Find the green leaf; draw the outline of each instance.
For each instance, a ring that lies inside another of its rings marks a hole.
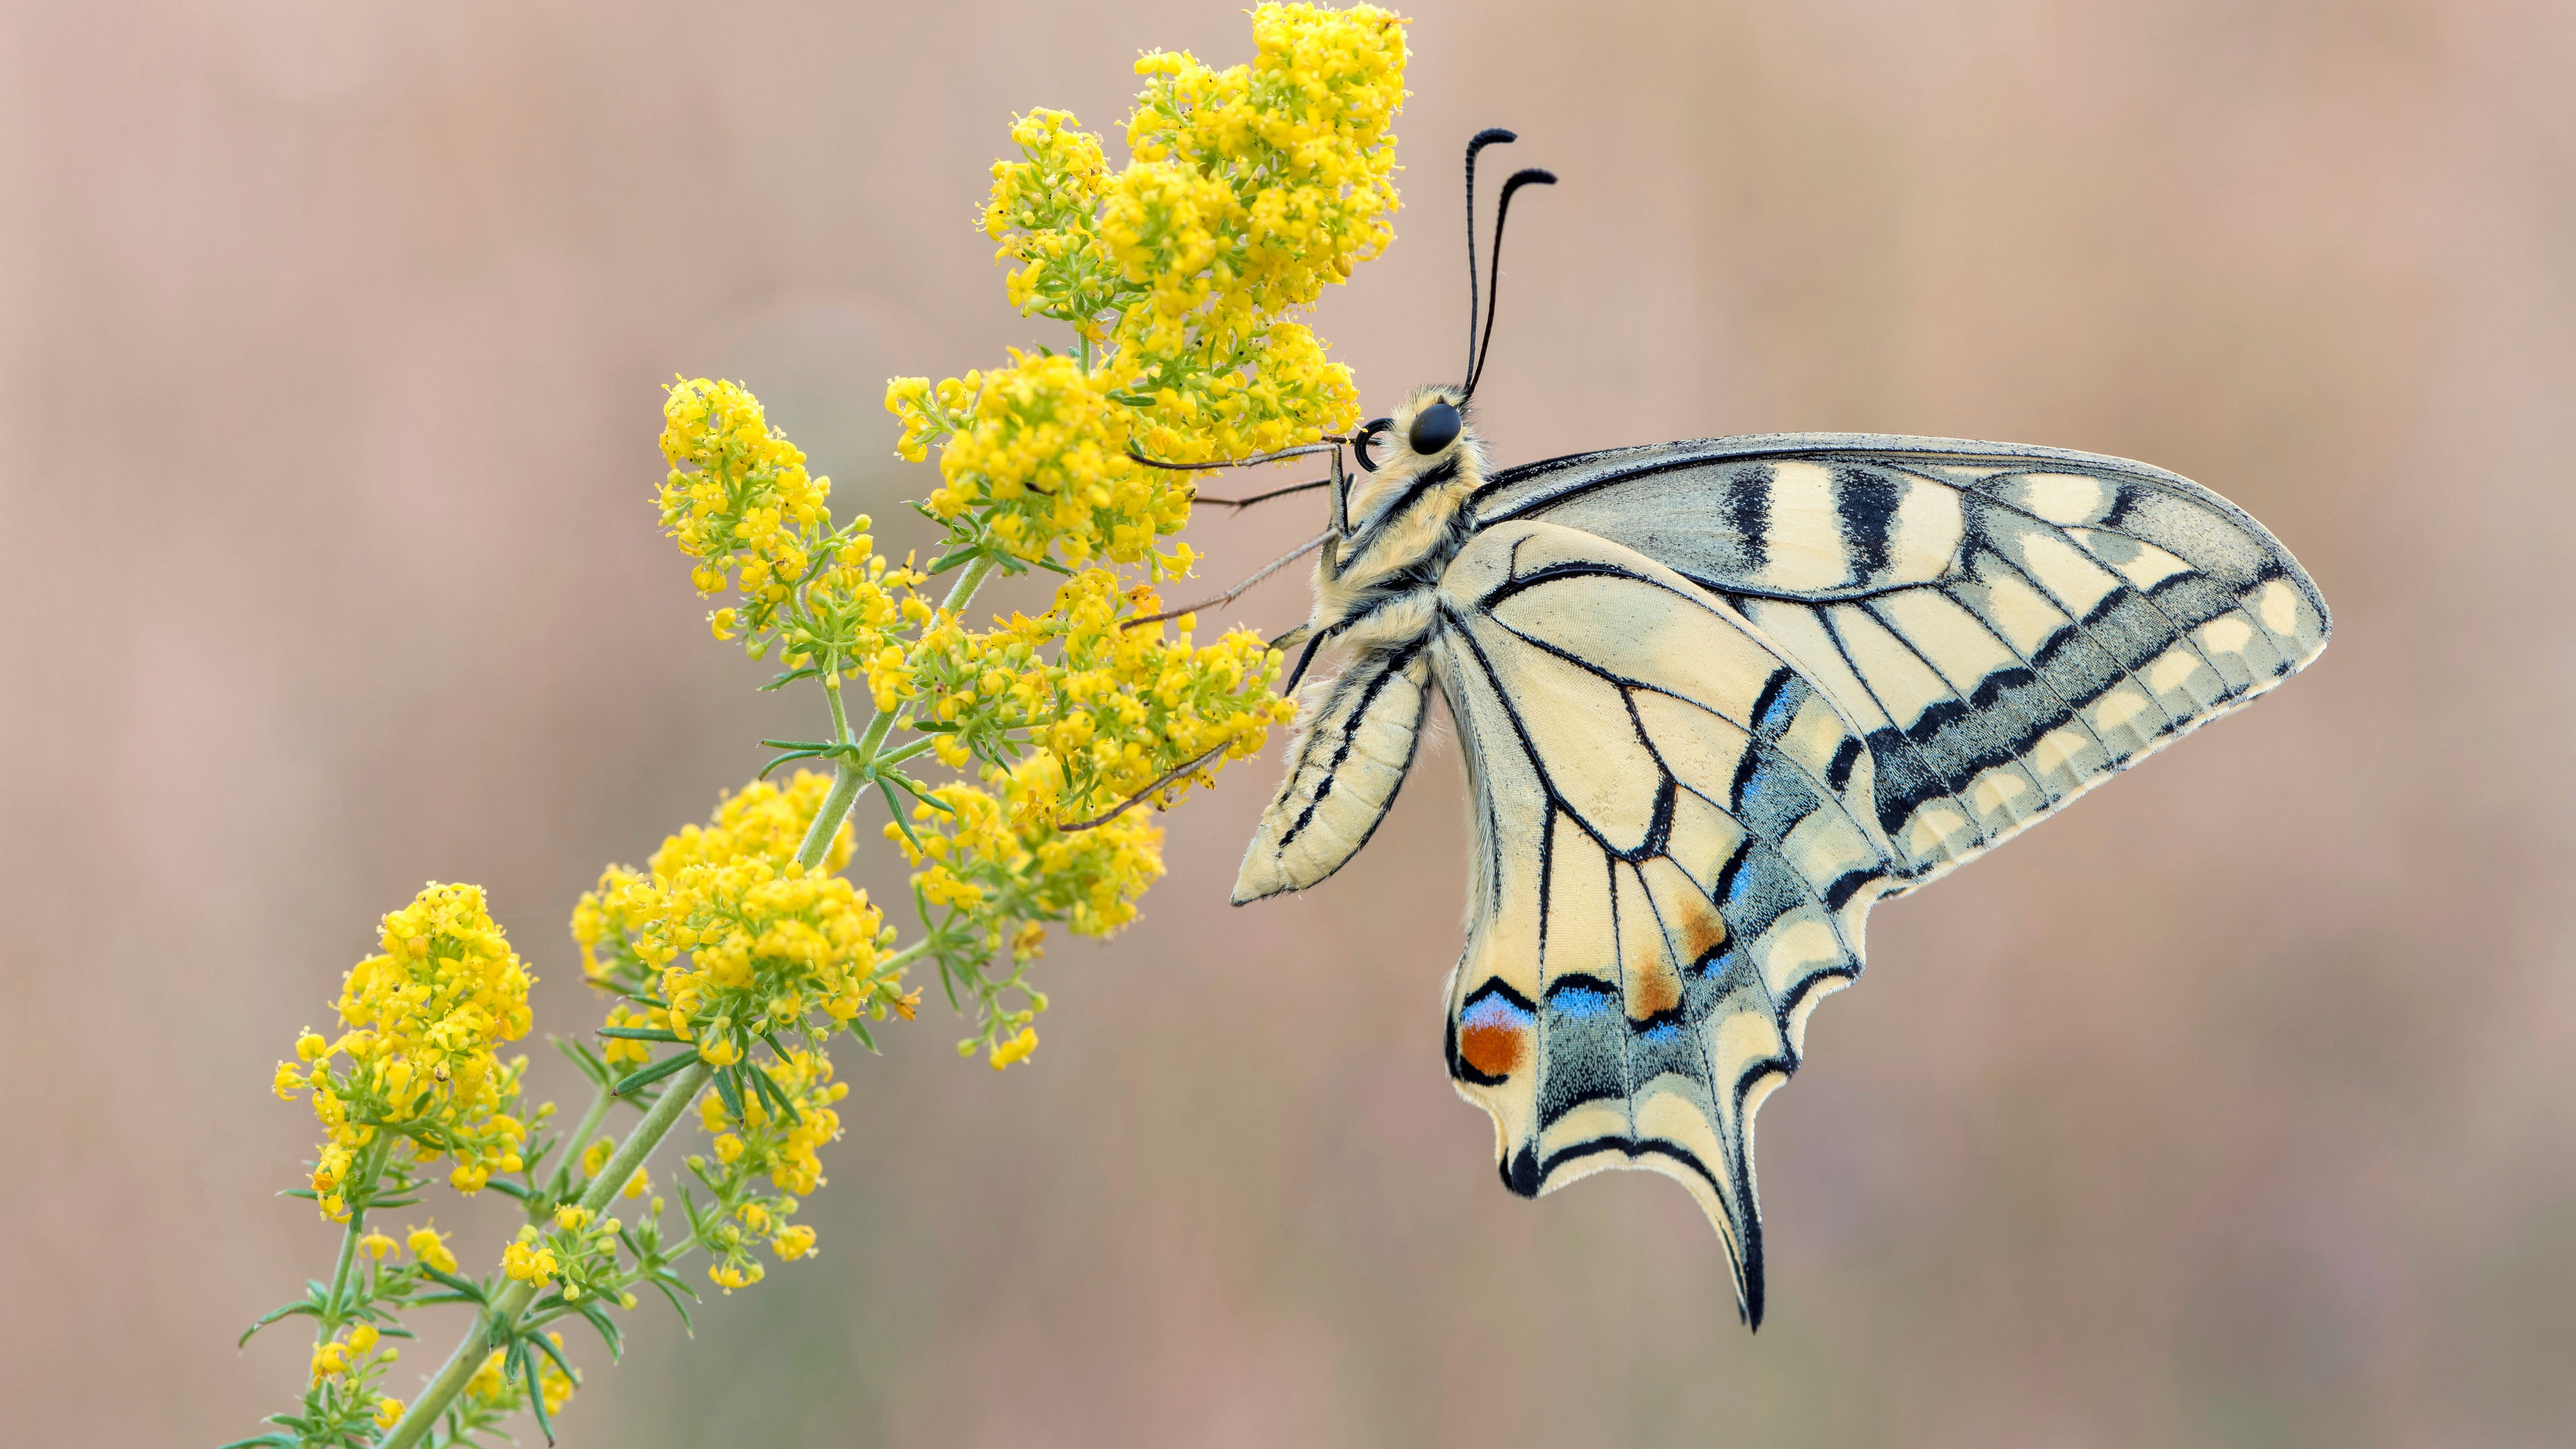
[[[717,1090],[733,1120],[737,1122],[748,1122],[735,1079],[738,1068],[728,1068],[717,1073],[714,1079]]]
[[[532,1358],[526,1351],[526,1339],[513,1343],[512,1350],[519,1368],[519,1376],[527,1389],[529,1406],[549,1446],[553,1446],[555,1442],[540,1383]]]
[[[803,760],[817,758],[827,752],[818,750],[788,752],[775,757],[762,767],[755,779],[766,779],[769,773],[783,765]]]
[[[775,1108],[786,1116],[791,1123],[802,1125],[802,1114],[788,1095],[763,1068],[753,1065],[748,1068],[756,1085],[765,1089]]]
[[[276,1446],[280,1449],[295,1449],[299,1441],[295,1436],[274,1433],[233,1441],[219,1449],[249,1449],[253,1446]]]
[[[563,1372],[567,1378],[577,1379],[576,1372],[559,1347],[553,1342],[551,1337],[543,1334],[528,1334],[525,1340],[552,1360]]]
[[[237,1339],[237,1348],[243,1346],[260,1330],[290,1316],[321,1316],[318,1307],[310,1301],[298,1301],[278,1307],[256,1321]]]
[[[694,1338],[693,1325],[689,1311],[671,1285],[657,1278],[652,1283],[669,1301],[683,1322],[684,1331]]]
[[[613,1095],[623,1097],[637,1089],[676,1074],[684,1069],[697,1059],[694,1052],[683,1052],[646,1066],[620,1079],[611,1089]]]
[[[585,1304],[578,1311],[598,1332],[611,1353],[613,1362],[622,1360],[622,1333],[605,1313],[595,1305]]]
[[[899,771],[885,771],[881,777],[902,788],[914,796],[923,804],[954,817],[957,813],[952,806],[930,794],[928,788]]]
[[[501,1178],[492,1178],[487,1185],[493,1189],[522,1202],[528,1201],[530,1194],[528,1190]]]
[[[907,819],[901,805],[887,781],[881,778],[878,782],[878,787],[885,801],[891,818],[916,851],[923,851],[921,843]]]
[[[486,1292],[480,1284],[445,1272],[423,1262],[417,1265],[421,1271],[469,1301],[481,1304],[487,1303]]]
[[[616,1039],[645,1041],[661,1043],[677,1043],[687,1040],[662,1028],[603,1027],[595,1030],[597,1035]]]
[[[605,1086],[611,1082],[611,1074],[604,1061],[583,1042],[576,1038],[554,1036],[550,1038],[561,1054],[571,1061],[587,1080],[596,1085]]]

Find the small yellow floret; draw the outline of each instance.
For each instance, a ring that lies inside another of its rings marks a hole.
[[[409,1230],[406,1244],[414,1256],[423,1263],[444,1273],[453,1274],[457,1271],[458,1261],[446,1244],[446,1235],[439,1233],[432,1224]]]

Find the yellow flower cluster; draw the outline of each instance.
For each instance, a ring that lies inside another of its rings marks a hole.
[[[618,1217],[597,1218],[575,1203],[559,1206],[548,1228],[533,1223],[521,1227],[515,1239],[505,1247],[501,1264],[504,1277],[543,1288],[559,1282],[564,1301],[577,1303],[587,1296],[616,1287],[618,1234],[622,1225]]]
[[[717,1161],[747,1177],[765,1174],[782,1193],[806,1194],[823,1186],[818,1148],[841,1135],[839,1120],[831,1105],[847,1097],[848,1084],[835,1082],[829,1057],[819,1051],[794,1049],[769,1067],[770,1074],[794,1108],[793,1113],[776,1113],[756,1095],[743,1096],[739,1115],[717,1094],[700,1099],[702,1124],[714,1137],[713,1148]]]
[[[661,447],[671,467],[660,493],[662,526],[686,555],[702,561],[693,578],[703,594],[713,595],[736,582],[755,617],[778,606],[811,566],[814,543],[825,516],[830,480],[808,475],[803,454],[768,424],[758,400],[736,383],[685,378],[667,389]]]
[[[344,1338],[338,1335],[317,1345],[311,1360],[311,1382],[319,1385],[323,1380],[356,1372],[361,1374],[389,1363],[397,1357],[397,1350],[389,1344],[377,1355],[380,1332],[372,1323],[359,1323]]]
[[[332,1042],[308,1031],[297,1042],[297,1061],[279,1063],[273,1087],[282,1099],[309,1089],[313,1110],[327,1133],[311,1180],[323,1214],[338,1221],[348,1212],[345,1193],[362,1153],[391,1151],[393,1139],[405,1139],[415,1160],[452,1159],[451,1184],[467,1194],[479,1190],[494,1172],[519,1171],[527,1128],[514,1113],[524,1057],[502,1062],[494,1049],[531,1029],[528,991],[534,980],[491,918],[480,887],[431,883],[408,906],[383,918],[379,954],[349,970],[337,1010],[351,1030]]]
[[[906,399],[922,419],[931,415],[924,401],[934,401],[953,421],[940,463],[943,482],[925,501],[936,516],[951,520],[977,509],[994,544],[1017,559],[1035,562],[1053,548],[1067,563],[1080,564],[1096,556],[1173,575],[1187,573],[1194,556],[1185,544],[1157,554],[1154,541],[1185,526],[1192,494],[1185,475],[1142,467],[1127,456],[1136,412],[1112,399],[1122,380],[1115,371],[1088,372],[1074,356],[1014,351],[1012,366],[944,382],[933,392],[925,379],[897,380],[888,397]],[[908,432],[921,425],[908,417]]]
[[[984,214],[984,230],[1001,245],[995,259],[1021,262],[1006,282],[1012,305],[1025,314],[1043,315],[1070,323],[1082,339],[1095,344],[1108,340],[1103,315],[1116,313],[1133,289],[1120,268],[1095,242],[1095,225],[1110,179],[1099,136],[1079,130],[1071,113],[1041,108],[1015,120],[1010,137],[1022,154],[1021,162],[997,161],[992,168],[994,186]]]
[[[1160,804],[1233,760],[1256,754],[1294,706],[1270,692],[1283,661],[1250,633],[1236,630],[1203,647],[1163,622],[1127,627],[1161,610],[1151,587],[1123,588],[1114,573],[1092,568],[1067,579],[1042,617],[1017,614],[990,633],[968,633],[944,617],[918,641],[906,687],[924,708],[938,759],[956,769],[981,759],[984,787],[962,782],[936,787],[905,823],[883,827],[915,867],[915,895],[940,920],[931,937],[944,972],[978,998],[983,1032],[964,1047],[991,1046],[997,1066],[1026,1058],[1036,1039],[1024,1034],[1038,1007],[1003,1009],[996,998],[1006,990],[1025,990],[1021,970],[1058,921],[1085,936],[1108,936],[1135,918],[1137,900],[1161,873],[1160,833],[1143,813],[1122,814],[1096,829],[1064,830],[1150,791]],[[983,970],[1008,950],[1012,968],[999,979]]]
[[[701,1123],[712,1139],[713,1168],[699,1158],[691,1162],[722,1202],[733,1204],[729,1217],[701,1235],[712,1256],[709,1278],[728,1292],[758,1282],[765,1272],[751,1250],[764,1240],[781,1261],[798,1261],[814,1252],[816,1235],[810,1227],[789,1223],[799,1199],[825,1185],[818,1149],[842,1133],[834,1105],[848,1095],[848,1084],[833,1081],[833,1066],[822,1051],[792,1049],[768,1068],[785,1110],[775,1110],[757,1094],[744,1094],[733,1104],[714,1094],[700,1099]],[[759,1193],[750,1184],[764,1176],[775,1192]]]
[[[579,899],[572,920],[572,935],[582,951],[586,977],[603,988],[633,989],[645,984],[631,938],[643,928],[643,918],[630,916],[620,907],[637,885],[672,877],[691,866],[718,865],[743,857],[790,862],[830,789],[830,778],[800,770],[783,786],[760,780],[723,799],[710,826],[688,825],[666,839],[649,859],[647,873],[613,866],[603,874],[598,888]],[[836,872],[847,864],[855,847],[855,829],[845,821],[827,848],[822,867]]]
[[[1284,661],[1251,631],[1235,630],[1202,647],[1192,640],[1193,616],[1143,626],[1129,623],[1161,612],[1161,601],[1150,587],[1125,588],[1107,571],[1087,570],[1058,587],[1052,610],[1037,620],[1018,615],[993,635],[960,637],[953,652],[934,654],[926,639],[921,664],[935,719],[974,720],[978,701],[997,699],[999,718],[1023,730],[1037,752],[1016,770],[1015,816],[1067,821],[1090,817],[1145,790],[1156,781],[1215,752],[1195,777],[1202,782],[1224,763],[1251,757],[1266,744],[1270,727],[1293,719],[1294,703],[1271,693]],[[959,744],[952,743],[942,758],[963,763]]]
[[[913,839],[889,822],[884,833],[920,868],[915,884],[928,901],[973,916],[997,953],[1006,937],[1021,957],[1035,957],[1046,923],[1061,921],[1077,934],[1105,938],[1136,919],[1135,901],[1163,874],[1160,830],[1146,813],[1132,811],[1089,831],[1060,831],[1040,813],[1009,808],[1024,793],[1017,772],[998,781],[1002,797],[962,782],[943,786],[932,794],[945,810],[922,804],[912,811]]]
[[[576,908],[573,929],[594,982],[626,991],[649,985],[663,1004],[640,1012],[614,1007],[611,1025],[642,1023],[695,1043],[699,1057],[720,1068],[742,1062],[758,1040],[781,1035],[818,1038],[864,1013],[880,1018],[901,998],[900,971],[878,971],[885,937],[880,913],[861,891],[833,872],[850,856],[851,837],[846,823],[819,868],[807,869],[793,860],[797,846],[828,790],[828,778],[802,771],[783,788],[757,781],[723,803],[709,827],[688,827],[654,854],[648,874],[612,867]]]
[[[808,475],[803,453],[768,423],[758,399],[735,382],[682,378],[667,389],[661,446],[670,467],[660,491],[661,523],[685,555],[699,561],[691,579],[705,597],[736,588],[740,603],[709,616],[717,639],[743,638],[756,659],[776,643],[791,666],[812,663],[832,669],[898,620],[895,593],[908,576],[874,555],[865,514],[837,529],[828,510],[829,479]]]
[[[454,1274],[459,1266],[453,1253],[446,1245],[446,1235],[439,1233],[432,1224],[407,1231],[406,1246],[417,1260],[445,1273]]]
[[[1016,354],[1011,367],[940,382],[904,377],[890,382],[885,404],[905,426],[898,453],[917,462],[940,443],[943,485],[929,500],[959,546],[996,547],[1020,560],[1142,562],[1156,578],[1187,571],[1187,552],[1156,553],[1153,540],[1181,529],[1193,491],[1183,475],[1139,470],[1124,460],[1131,446],[1167,462],[1215,461],[1302,443],[1357,419],[1357,389],[1308,328],[1284,319],[1387,246],[1395,204],[1393,116],[1403,97],[1404,21],[1379,8],[1265,4],[1253,11],[1256,60],[1218,72],[1184,54],[1152,53],[1135,66],[1148,80],[1126,127],[1133,160],[1112,175],[1098,140],[1061,111],[1031,111],[1011,131],[1021,159],[997,162],[983,225],[1009,262],[1012,304],[1073,326],[1078,355]]]

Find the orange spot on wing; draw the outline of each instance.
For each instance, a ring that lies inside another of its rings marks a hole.
[[[1469,1021],[1459,1031],[1459,1050],[1461,1058],[1479,1073],[1493,1077],[1506,1076],[1518,1068],[1527,1057],[1529,1044],[1527,1028],[1490,1021]]]
[[[1644,1021],[1679,1004],[1682,995],[1679,977],[1672,964],[1663,954],[1658,943],[1655,951],[1639,953],[1641,959],[1631,961],[1627,975],[1627,1010],[1631,1020]]]
[[[1724,921],[1714,907],[1686,912],[1678,926],[1679,943],[1684,963],[1695,965],[1725,944],[1728,934]]]

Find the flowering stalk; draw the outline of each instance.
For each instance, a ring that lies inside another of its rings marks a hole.
[[[464,1388],[486,1348],[507,1337],[540,1289],[536,1282],[519,1282],[502,1291],[477,1318],[444,1366],[382,1443],[384,1449],[406,1449],[419,1443]],[[578,1203],[593,1216],[604,1211],[616,1190],[639,1169],[705,1086],[712,1071],[700,1062],[679,1074]]]
[[[1256,751],[1294,710],[1273,692],[1284,661],[1246,630],[1197,643],[1189,614],[1167,618],[1154,584],[1187,574],[1191,477],[1137,460],[1208,461],[1308,442],[1356,421],[1356,388],[1293,314],[1388,243],[1403,23],[1381,10],[1265,4],[1253,12],[1256,60],[1218,72],[1183,54],[1146,55],[1122,171],[1063,112],[1033,111],[1012,128],[1020,159],[997,163],[986,217],[1020,311],[1067,324],[1071,350],[1014,353],[1010,366],[941,381],[894,379],[886,395],[911,461],[938,450],[940,479],[920,508],[943,532],[931,563],[879,554],[867,516],[835,520],[823,479],[738,384],[693,378],[667,390],[660,523],[690,561],[714,634],[782,667],[767,688],[818,684],[831,722],[826,739],[780,742],[767,770],[635,867],[611,866],[572,916],[586,979],[610,998],[597,1043],[557,1040],[594,1092],[568,1136],[521,1092],[527,1059],[498,1053],[530,1030],[529,973],[471,886],[432,885],[382,924],[380,951],[348,972],[337,1040],[306,1032],[273,1082],[281,1098],[307,1097],[325,1135],[302,1196],[344,1229],[331,1280],[254,1324],[313,1316],[318,1339],[303,1405],[246,1445],[446,1448],[480,1441],[522,1410],[546,1433],[580,1381],[555,1326],[578,1317],[621,1352],[616,1318],[650,1288],[687,1320],[700,1291],[678,1268],[703,1253],[705,1282],[729,1294],[816,1250],[799,1202],[824,1184],[819,1149],[840,1134],[831,1044],[917,1012],[906,972],[926,961],[972,1030],[958,1048],[999,1070],[1030,1059],[1046,997],[1028,977],[1053,929],[1102,938],[1125,928],[1163,865],[1151,811]],[[401,1243],[368,1223],[430,1192],[433,1163],[456,1192],[503,1191],[526,1215],[494,1269],[468,1277],[434,1223],[408,1227]],[[913,939],[840,874],[857,846],[851,813],[871,789],[889,810],[880,833],[912,866]],[[470,1304],[472,1326],[410,1405],[382,1392],[413,1307]],[[990,577],[1035,570],[1061,576],[1051,608],[976,625],[967,610]],[[657,1192],[648,1165],[693,1110],[708,1139]],[[608,1134],[620,1103],[644,1109],[621,1139]],[[845,692],[856,685],[873,708],[855,730]]]

